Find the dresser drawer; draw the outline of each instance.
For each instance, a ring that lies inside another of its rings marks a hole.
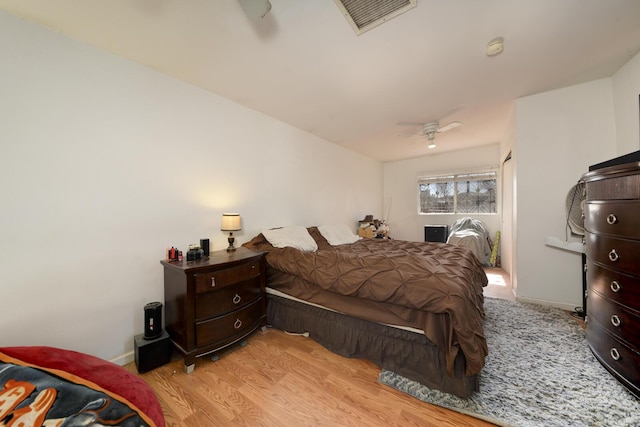
[[[596,322],[589,321],[587,329],[587,337],[591,349],[596,356],[603,364],[607,368],[622,382],[626,385],[631,384],[631,389],[636,391],[640,390],[640,354],[628,346],[620,342],[610,335]]]
[[[636,165],[630,165],[630,167],[615,172],[610,168],[603,169],[599,171],[593,171],[584,175],[586,183],[586,200],[627,200],[640,199],[640,174],[638,174],[638,169]],[[599,174],[601,178],[607,179],[595,179]]]
[[[640,205],[640,201],[634,200],[630,201],[603,202],[601,201],[591,201],[586,203],[585,208],[585,228],[592,233],[604,234],[631,239],[640,239]]]
[[[196,323],[196,346],[200,347],[217,344],[223,341],[233,342],[244,334],[254,330],[257,323],[261,321],[262,315],[262,309],[261,298],[253,303],[237,311],[229,313],[225,315],[208,320]]]
[[[616,302],[627,306],[640,312],[640,279],[627,275],[599,266],[588,260],[587,263],[587,280],[589,287],[609,299]]]
[[[256,278],[251,280],[242,282],[238,284],[227,286],[216,292],[207,292],[196,296],[195,311],[195,316],[196,320],[201,320],[215,316],[219,316],[235,310],[248,304],[261,297],[260,283]]]
[[[613,335],[625,341],[631,346],[640,350],[640,313],[634,313],[620,305],[605,298],[596,291],[591,290],[588,295],[588,318],[589,322],[596,321]]]
[[[260,275],[259,261],[256,261],[225,269],[223,269],[208,273],[199,273],[195,274],[196,288],[196,293],[201,293],[215,291],[223,287],[256,277]]]
[[[640,241],[629,240],[602,236],[587,232],[585,236],[587,257],[593,261],[620,271],[624,271],[634,275],[640,275],[640,263],[638,263],[638,253],[640,253]]]

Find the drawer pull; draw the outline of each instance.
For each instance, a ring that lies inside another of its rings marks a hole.
[[[211,277],[211,287],[215,287],[216,286],[215,281],[215,277]]]
[[[618,327],[620,326],[621,322],[620,317],[615,314],[611,316],[611,319],[610,319],[613,326]]]
[[[609,252],[608,256],[610,260],[610,261],[615,262],[619,260],[620,258],[615,249],[613,249]]]
[[[612,225],[618,222],[617,216],[613,214],[609,214],[606,219],[607,223],[610,225]]]
[[[621,285],[615,280],[614,280],[610,283],[610,287],[611,289],[614,293],[618,293],[621,289]]]
[[[237,319],[234,324],[234,328],[237,330],[238,329],[242,326],[242,321],[239,319]]]
[[[611,348],[610,353],[611,357],[616,361],[618,361],[620,358],[620,354],[616,348]]]
[[[237,294],[236,293],[232,300],[235,305],[239,304],[242,298]]]

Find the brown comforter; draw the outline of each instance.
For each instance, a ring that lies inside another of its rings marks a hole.
[[[488,352],[483,330],[483,297],[482,288],[487,282],[486,275],[476,257],[466,248],[441,243],[413,242],[395,240],[363,239],[351,244],[331,247],[313,227],[309,231],[319,244],[318,252],[305,252],[290,248],[273,248],[261,234],[244,245],[268,252],[266,259],[269,269],[267,285],[295,297],[326,306],[350,315],[374,321],[418,328],[424,330],[426,336],[445,352],[448,373],[453,372],[453,361],[460,350],[464,354],[467,364],[465,372],[469,376],[478,373],[484,365],[484,359]]]

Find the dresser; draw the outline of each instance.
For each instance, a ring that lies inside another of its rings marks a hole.
[[[266,328],[265,265],[262,253],[241,247],[232,252],[222,251],[213,252],[206,258],[193,261],[160,261],[164,268],[165,328],[169,335],[173,344],[184,356],[185,371],[190,374],[194,370],[196,357],[215,352],[243,339],[260,327]]]
[[[640,163],[636,162],[594,170],[583,175],[586,189],[585,216],[588,296],[587,341],[594,355],[605,368],[634,394],[640,398]]]

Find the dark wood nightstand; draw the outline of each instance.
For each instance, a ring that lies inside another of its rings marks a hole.
[[[265,266],[262,253],[242,247],[233,252],[221,251],[212,252],[209,257],[201,260],[176,262],[160,261],[164,267],[165,327],[174,345],[184,356],[185,371],[190,374],[194,370],[196,357],[214,352],[239,341],[246,337],[259,327],[266,328]]]

